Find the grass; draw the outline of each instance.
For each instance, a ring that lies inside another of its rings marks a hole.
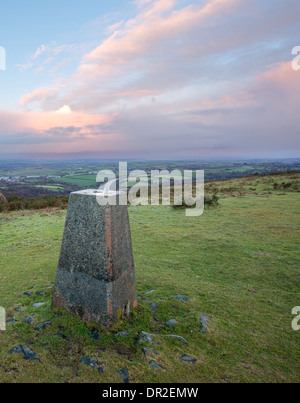
[[[299,333],[291,329],[292,308],[299,305],[299,193],[297,189],[300,174],[288,175],[245,178],[222,182],[212,182],[207,185],[207,194],[218,194],[220,206],[208,209],[199,218],[186,218],[183,210],[175,210],[169,207],[129,207],[130,213],[138,293],[143,299],[127,323],[122,321],[108,330],[93,324],[86,324],[62,310],[51,312],[52,287],[55,276],[66,212],[54,209],[43,212],[27,212],[0,214],[0,249],[1,263],[0,304],[6,308],[9,317],[13,317],[19,322],[7,325],[7,332],[0,332],[0,382],[122,382],[115,370],[128,366],[130,382],[299,382]],[[135,341],[140,330],[156,334],[154,339],[160,346],[153,346],[160,356],[144,356],[141,346],[136,346]],[[28,345],[42,362],[26,361],[18,354],[8,355],[8,351],[17,345]],[[104,370],[103,375],[79,362],[83,355],[97,358]],[[209,333],[201,333],[200,312],[210,316]],[[34,324],[50,320],[54,324],[41,332],[33,331]],[[196,364],[182,363],[180,357],[185,354],[198,358]],[[178,320],[175,330],[170,331],[163,324],[172,317]],[[189,346],[167,337],[171,333],[181,335],[188,341]],[[274,183],[282,183],[293,182],[285,191],[274,189]],[[163,371],[150,368],[149,362],[152,358],[167,370]],[[87,336],[96,327],[100,334],[100,340],[96,341]],[[115,338],[113,334],[128,328],[129,337]],[[23,323],[24,317],[34,315],[33,326]],[[188,302],[174,300],[175,294],[190,297]],[[157,304],[156,321],[150,306],[151,301]],[[47,302],[43,307],[36,309],[31,305],[36,302]],[[55,335],[60,331],[69,338],[65,341]],[[23,296],[25,290],[34,293],[31,297]],[[22,313],[14,312],[17,307],[22,307]],[[43,297],[35,294],[42,291],[46,293]],[[148,290],[156,291],[144,297]]]

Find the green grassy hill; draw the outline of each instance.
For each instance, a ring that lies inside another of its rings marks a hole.
[[[130,382],[300,382],[299,349],[300,333],[291,329],[292,308],[299,305],[299,229],[300,173],[263,176],[256,176],[217,182],[209,182],[206,187],[208,195],[217,194],[220,198],[218,207],[207,209],[202,217],[186,218],[184,211],[166,207],[129,207],[136,271],[138,294],[141,298],[138,307],[128,322],[124,321],[108,330],[93,324],[86,324],[62,310],[51,312],[52,287],[55,277],[66,212],[56,209],[4,214],[0,214],[0,254],[1,258],[0,305],[7,309],[8,320],[14,318],[17,322],[7,324],[7,330],[0,333],[0,382],[123,382],[116,371],[128,367]],[[22,354],[7,354],[11,349],[24,344],[33,351],[39,360],[25,361]],[[135,345],[140,330],[153,333],[153,339],[158,345]],[[96,357],[103,370],[103,374],[80,362],[83,356]],[[52,325],[41,331],[34,330],[35,324],[51,320]],[[209,315],[207,333],[202,332],[201,314]],[[171,331],[164,324],[170,319],[176,319],[177,323]],[[197,359],[195,363],[181,361],[184,354]],[[171,334],[182,336],[188,344],[167,336]],[[164,369],[153,369],[148,363],[153,360]],[[100,338],[96,340],[89,336],[95,328]],[[179,295],[189,297],[188,301],[173,299]],[[155,350],[158,354],[143,352],[143,347]],[[116,337],[117,332],[128,330],[128,335]],[[32,325],[24,323],[24,319],[32,315]],[[33,303],[46,303],[41,308],[34,308]]]

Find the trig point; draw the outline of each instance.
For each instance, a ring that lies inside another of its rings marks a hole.
[[[92,321],[108,327],[112,325],[117,319],[129,315],[130,311],[137,306],[137,300],[135,274],[132,250],[131,235],[127,206],[111,205],[111,199],[119,193],[110,191],[106,194],[93,189],[71,193],[68,208],[56,280],[52,307],[63,307],[88,322]],[[98,204],[99,196],[104,203]]]

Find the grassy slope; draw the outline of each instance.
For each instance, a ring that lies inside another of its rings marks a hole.
[[[199,218],[186,218],[184,212],[165,207],[130,207],[130,213],[138,289],[139,296],[152,289],[157,291],[145,297],[158,305],[157,322],[153,319],[149,301],[142,301],[129,323],[121,322],[110,330],[100,329],[101,340],[95,341],[88,337],[92,324],[86,325],[70,315],[60,311],[53,314],[50,309],[52,290],[47,288],[54,281],[65,216],[63,212],[51,210],[45,213],[0,215],[0,248],[1,264],[0,303],[20,322],[8,325],[8,331],[0,333],[0,382],[121,382],[115,370],[128,367],[131,382],[259,382],[299,382],[299,333],[291,329],[291,309],[299,304],[299,192],[274,191],[274,183],[292,182],[292,189],[297,189],[300,174],[279,177],[249,178],[208,184],[208,191],[221,191],[220,207],[208,210]],[[145,358],[141,348],[133,345],[139,330],[157,333],[155,340],[161,345],[154,347],[161,355]],[[25,344],[34,350],[42,362],[29,362],[17,355],[7,355],[10,348]],[[34,315],[34,323],[51,319],[54,325],[39,333],[21,321],[30,314]],[[104,369],[103,375],[80,363],[81,355],[96,356]],[[205,313],[211,317],[209,334],[200,333],[199,313]],[[179,322],[175,330],[171,332],[164,327],[164,321],[175,317]],[[164,336],[173,332],[186,338],[189,346]],[[181,363],[180,358],[185,353],[198,359],[196,364]],[[46,296],[23,297],[23,291],[46,291]],[[151,369],[148,363],[152,358],[168,370],[162,371]],[[113,334],[125,328],[129,330],[130,336],[115,340]],[[189,296],[190,302],[175,301],[172,296],[179,294]],[[47,305],[37,310],[32,307],[33,302],[47,302]],[[67,335],[69,340],[63,340],[54,335],[59,331]],[[24,308],[22,313],[13,312],[18,305]],[[6,371],[14,371],[11,376]]]

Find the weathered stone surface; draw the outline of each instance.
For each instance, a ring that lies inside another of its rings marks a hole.
[[[198,360],[195,358],[187,355],[183,355],[181,358],[181,361],[190,363],[194,363]]]
[[[159,345],[152,340],[153,336],[152,334],[142,331],[139,334],[138,338],[135,344],[138,345],[145,343],[148,343],[154,345]]]
[[[98,361],[96,357],[90,357],[92,358],[87,357],[83,356],[85,357],[82,357],[81,362],[82,363],[91,367],[98,370],[98,372],[103,374],[103,368],[100,366]]]
[[[200,321],[202,325],[202,327],[201,332],[204,333],[208,333],[207,328],[208,330],[208,324],[210,320],[210,317],[202,313],[200,315]]]
[[[26,323],[30,325],[31,325],[33,320],[33,316],[29,316],[24,319],[24,323]]]
[[[165,324],[165,326],[171,329],[173,329],[178,322],[176,319],[172,319],[168,320]]]
[[[77,315],[87,322],[91,321],[109,327],[120,317],[128,316],[131,310],[137,306],[136,286],[129,220],[127,206],[109,205],[113,195],[109,195],[105,205],[98,205],[97,198],[105,196],[100,196],[95,189],[71,193],[70,197],[65,227],[52,304],[53,307],[63,307]]]
[[[114,337],[117,338],[121,337],[125,337],[129,336],[129,331],[127,330],[123,330],[125,331],[121,331],[115,334]]]
[[[174,338],[182,342],[187,345],[188,345],[188,343],[182,336],[176,335],[168,335],[165,337],[169,337]]]
[[[123,381],[125,383],[129,383],[129,376],[128,369],[126,366],[124,369],[120,370],[116,370],[117,373]]]
[[[149,363],[150,367],[156,369],[163,370],[167,369],[159,365],[153,360],[152,359]]]
[[[99,340],[100,336],[98,331],[97,329],[93,329],[91,333],[90,332],[89,337],[95,340]]]
[[[159,353],[151,349],[148,349],[144,347],[143,350],[144,355],[147,355],[148,353],[152,354],[159,355]]]
[[[45,305],[45,303],[36,303],[32,305],[34,306],[32,307],[39,308]]]
[[[34,352],[26,346],[16,346],[18,347],[14,347],[11,351],[10,349],[9,354],[18,353],[23,354],[25,359],[28,360],[36,360],[36,356]]]
[[[36,325],[34,329],[38,331],[43,330],[45,330],[47,327],[52,325],[52,322],[51,321],[47,321]]]

